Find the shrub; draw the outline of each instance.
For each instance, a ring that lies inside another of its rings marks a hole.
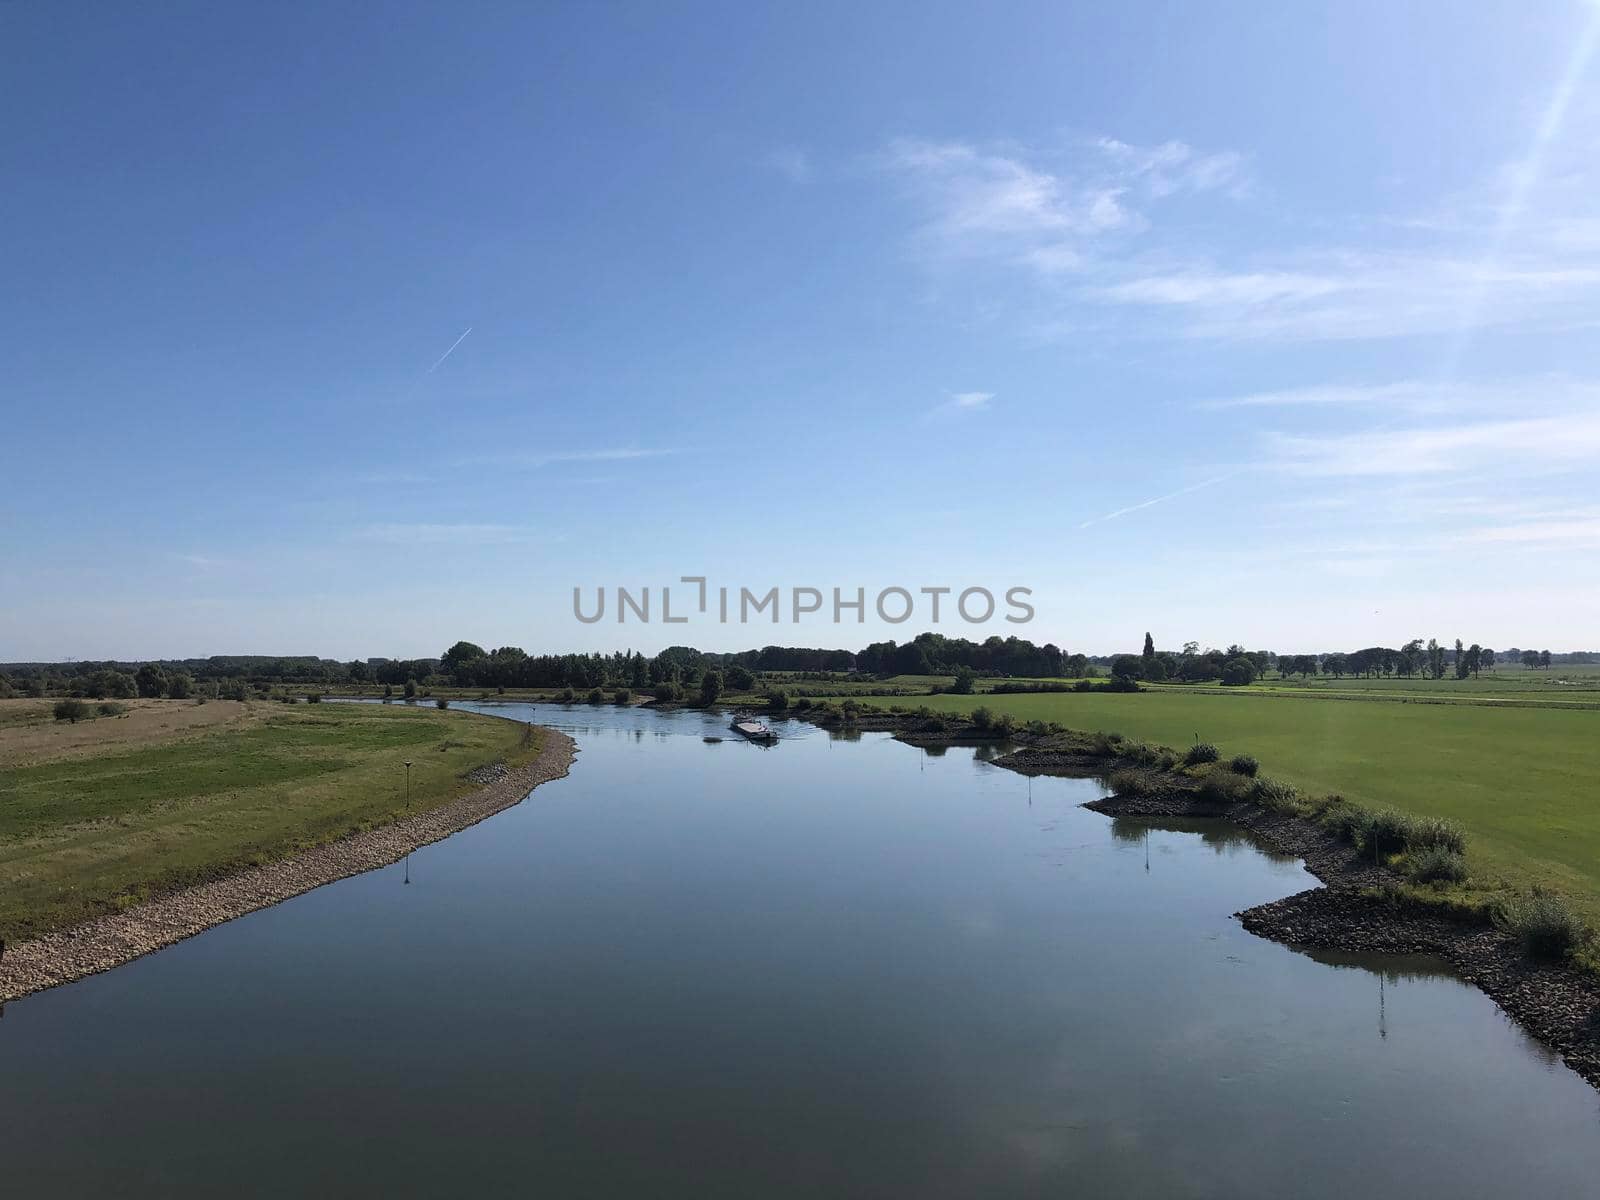
[[[970,719],[973,726],[980,731],[990,730],[994,720],[994,714],[986,707],[981,706],[974,709],[970,715]]]
[[[403,695],[407,698],[414,698],[417,693],[417,684],[415,678],[408,678],[405,682],[403,688]]]
[[[1107,784],[1116,796],[1136,797],[1146,795],[1152,790],[1150,781],[1144,772],[1130,769],[1121,769],[1111,773],[1107,780]]]
[[[1254,777],[1259,773],[1259,761],[1251,755],[1241,754],[1232,758],[1229,765],[1231,770],[1243,776]]]
[[[796,711],[806,711],[812,707],[813,702],[810,698],[804,697],[800,697],[795,700],[793,706]]]
[[[733,691],[749,691],[754,687],[755,677],[747,668],[740,666],[729,667],[726,677],[726,683],[728,688]]]
[[[440,710],[448,709],[449,705],[449,699],[442,697],[434,699],[435,707]]]
[[[89,707],[83,700],[75,698],[68,698],[58,701],[53,708],[53,715],[56,720],[67,720],[74,724],[81,719],[87,719],[91,715]]]
[[[1363,849],[1371,849],[1375,855],[1399,852],[1409,845],[1413,819],[1409,815],[1392,810],[1383,810],[1373,814],[1362,844]]]
[[[1342,840],[1352,844],[1358,848],[1364,844],[1374,816],[1367,810],[1357,805],[1337,801],[1329,804],[1325,810],[1323,820],[1326,827]]]
[[[1281,811],[1294,809],[1300,795],[1294,787],[1280,781],[1258,777],[1250,787],[1248,794],[1251,800],[1264,807]]]
[[[951,691],[955,694],[968,695],[973,694],[975,687],[975,672],[969,667],[961,666],[956,671]]]
[[[613,695],[613,702],[620,706],[626,706],[631,704],[632,700],[632,692],[627,688],[618,688]]]
[[[560,703],[567,704],[572,704],[575,700],[575,691],[570,687],[565,687],[557,694],[556,698]]]
[[[1081,693],[1093,692],[1095,686],[1090,680],[1086,679],[1079,679],[1073,686],[1073,691]]]
[[[679,697],[679,689],[677,684],[669,681],[665,681],[656,685],[653,691],[654,699],[659,702],[675,702]]]
[[[392,684],[385,684],[383,694],[385,698],[393,697],[393,688]]]
[[[1468,877],[1468,871],[1464,856],[1457,851],[1436,845],[1422,848],[1411,855],[1406,867],[1406,873],[1412,880],[1422,883],[1460,883]]]
[[[1009,713],[1000,713],[995,718],[991,726],[991,731],[1003,737],[1009,737],[1014,734],[1016,726],[1014,716]]]
[[[1538,890],[1529,898],[1504,902],[1496,914],[1496,923],[1520,942],[1525,954],[1535,958],[1561,960],[1583,947],[1590,940],[1591,930],[1558,896]]]
[[[306,695],[305,699],[308,704],[317,704],[321,702],[322,697],[320,693],[311,692]]]
[[[1462,856],[1466,849],[1466,836],[1461,828],[1450,821],[1438,818],[1421,817],[1413,818],[1408,835],[1408,847],[1414,849],[1439,848]]]
[[[1203,742],[1197,742],[1188,748],[1184,757],[1185,764],[1191,766],[1219,761],[1220,753],[1214,744]]]
[[[587,697],[587,702],[592,705],[599,705],[603,703],[605,698],[601,688],[597,687],[591,690]]]
[[[120,715],[127,710],[124,705],[114,702],[107,701],[97,704],[96,709],[99,715],[111,717]]]
[[[776,711],[785,711],[789,706],[789,697],[786,691],[780,688],[772,688],[765,695],[768,707]]]
[[[1226,771],[1213,771],[1206,774],[1199,786],[1198,793],[1202,799],[1219,804],[1231,804],[1241,802],[1249,795],[1250,785],[1245,778]]]
[[[195,683],[189,674],[182,672],[176,672],[167,678],[167,694],[173,700],[190,698]]]

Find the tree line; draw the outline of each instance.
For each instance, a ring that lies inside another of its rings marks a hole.
[[[854,673],[875,676],[944,675],[1050,679],[1088,677],[1108,666],[1114,681],[1211,682],[1243,686],[1276,671],[1279,678],[1321,676],[1342,677],[1468,678],[1512,663],[1530,669],[1600,661],[1600,653],[1494,649],[1456,639],[1451,647],[1417,637],[1396,648],[1378,646],[1316,654],[1283,654],[1235,645],[1219,650],[1188,641],[1177,651],[1158,650],[1147,632],[1141,653],[1094,657],[1019,638],[993,636],[981,642],[926,632],[902,644],[890,639],[857,650],[772,646],[731,653],[705,652],[689,646],[671,646],[652,656],[631,650],[608,653],[530,654],[516,645],[492,649],[460,640],[436,658],[374,658],[344,662],[312,656],[228,656],[149,662],[16,663],[0,665],[0,695],[63,695],[102,699],[212,695],[241,698],[254,689],[285,685],[320,687],[379,684],[392,689],[443,686],[494,688],[646,689],[668,684],[695,687],[713,670],[731,690],[748,690],[759,673],[785,672],[824,679]]]

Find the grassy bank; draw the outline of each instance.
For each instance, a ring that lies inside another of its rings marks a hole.
[[[1181,749],[1198,739],[1217,744],[1225,756],[1246,753],[1259,758],[1262,771],[1312,794],[1338,793],[1359,804],[1454,820],[1470,834],[1474,873],[1487,883],[1537,884],[1564,892],[1593,920],[1600,920],[1600,712],[1305,698],[1289,700],[1243,690],[1224,696],[1156,688],[1142,694],[940,695],[916,701],[938,711],[969,712],[979,705],[1022,721],[1042,720],[1075,729],[1108,731]],[[861,703],[881,706],[902,702],[873,698]]]
[[[473,789],[463,773],[496,760],[515,765],[533,758],[539,748],[519,724],[491,718],[421,707],[329,704],[292,706],[245,704],[224,724],[194,727],[167,720],[130,739],[126,734],[131,718],[110,718],[79,725],[73,746],[39,748],[37,734],[25,758],[15,748],[35,725],[22,719],[0,724],[0,935],[14,941],[135,904],[153,895],[275,859],[388,821],[407,812],[404,760],[411,759],[411,810],[431,809]]]

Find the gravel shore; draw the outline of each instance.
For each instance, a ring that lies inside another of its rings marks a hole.
[[[414,850],[440,840],[521,802],[536,785],[566,776],[576,755],[572,738],[545,727],[541,752],[533,762],[513,769],[497,763],[468,776],[485,786],[438,808],[375,829],[364,831],[284,860],[174,893],[131,909],[7,948],[0,962],[0,1004],[112,968],[175,943],[214,926],[347,877],[390,865]]]
[[[1024,730],[1016,732],[1020,747],[993,760],[993,764],[1022,774],[1108,778],[1114,773],[1142,776],[1142,795],[1113,795],[1083,806],[1109,816],[1141,818],[1220,818],[1250,831],[1267,849],[1297,857],[1325,885],[1234,914],[1250,933],[1305,950],[1436,955],[1450,963],[1467,983],[1477,986],[1526,1031],[1553,1051],[1590,1084],[1600,1090],[1600,978],[1565,964],[1529,960],[1509,935],[1481,921],[1464,920],[1444,909],[1386,896],[1399,877],[1362,856],[1314,820],[1248,803],[1209,803],[1192,781],[1133,764],[1087,745],[1062,748],[1036,744]],[[875,713],[868,728],[889,731],[905,743],[949,742],[986,734],[967,724],[926,731],[924,717]]]
[[[1212,806],[1193,796],[1171,794],[1153,797],[1110,797],[1084,806],[1108,815],[1130,817],[1218,817],[1247,829],[1272,850],[1297,856],[1324,885],[1234,914],[1250,933],[1298,948],[1364,953],[1434,954],[1450,963],[1465,981],[1478,987],[1532,1036],[1558,1053],[1565,1063],[1596,1088],[1600,1088],[1600,979],[1565,965],[1529,960],[1510,937],[1491,926],[1459,919],[1423,905],[1382,899],[1379,885],[1396,880],[1395,874],[1366,860],[1315,822],[1248,804]]]

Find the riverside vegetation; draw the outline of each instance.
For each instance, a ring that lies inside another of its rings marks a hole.
[[[468,773],[492,764],[521,765],[537,756],[540,742],[520,724],[473,714],[395,705],[322,705],[314,707],[228,702],[132,701],[125,712],[78,724],[55,723],[47,701],[0,700],[0,935],[13,943],[104,914],[128,909],[158,895],[284,858],[357,832],[442,806],[478,786]],[[409,807],[403,761],[412,760]]]

